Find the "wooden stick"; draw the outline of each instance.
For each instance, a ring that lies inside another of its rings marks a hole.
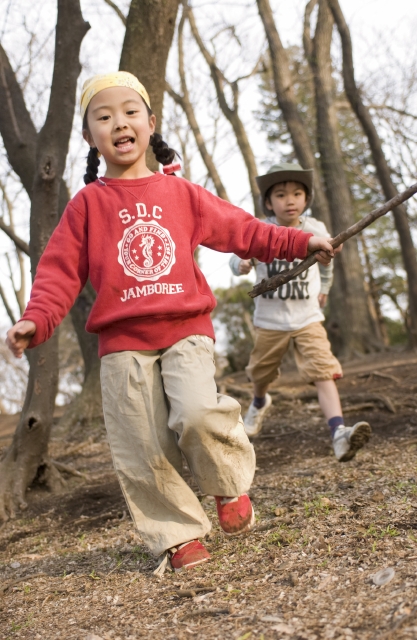
[[[11,581],[7,584],[0,587],[0,594],[5,594],[8,589],[13,587],[20,583],[25,581],[28,582],[33,579],[43,576],[46,576],[51,577],[47,574],[43,572],[33,574],[29,574]]]
[[[393,209],[417,193],[417,182],[403,192],[398,194],[393,198],[373,211],[356,223],[344,231],[340,233],[329,242],[335,248],[350,238],[357,234],[377,219]],[[268,291],[276,290],[277,288],[293,279],[305,271],[311,266],[317,262],[316,254],[319,252],[314,252],[294,268],[285,270],[279,274],[261,282],[253,287],[253,289],[248,294],[252,299]]]
[[[214,616],[220,614],[228,614],[232,613],[231,608],[227,607],[228,608],[203,608],[197,609],[188,613],[181,618],[180,621],[184,621],[190,618],[197,616],[203,615]]]
[[[216,590],[216,587],[211,586],[208,586],[204,587],[200,587],[188,589],[178,589],[180,590],[169,592],[173,595],[175,595],[179,597],[194,597],[198,594],[196,593],[208,592],[212,592]]]

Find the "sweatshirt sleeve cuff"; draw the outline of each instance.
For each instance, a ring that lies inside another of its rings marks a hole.
[[[294,243],[294,258],[298,258],[303,259],[307,257],[309,239],[315,234],[311,233],[307,233],[299,230],[295,238]]]
[[[32,311],[26,315],[25,312],[20,320],[28,321],[32,321],[36,326],[36,331],[29,344],[28,349],[34,348],[45,342],[50,336],[47,335],[47,327],[43,315]]]

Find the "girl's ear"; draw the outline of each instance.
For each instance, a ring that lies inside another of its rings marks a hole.
[[[273,209],[271,202],[269,198],[266,198],[265,201],[265,205],[268,210],[272,211]]]
[[[96,146],[92,137],[90,133],[87,129],[83,129],[82,133],[84,140],[91,146],[89,147],[94,147]]]
[[[154,114],[152,114],[149,118],[149,124],[151,131],[151,135],[155,132],[156,124],[156,118]]]

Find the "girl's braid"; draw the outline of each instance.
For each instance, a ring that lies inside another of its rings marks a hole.
[[[164,165],[168,165],[172,163],[176,155],[178,155],[176,151],[168,147],[167,143],[163,141],[162,136],[158,133],[154,133],[150,138],[150,144],[155,155],[156,159],[160,164]]]
[[[86,172],[84,176],[84,182],[86,185],[97,180],[98,176],[98,169],[100,162],[98,155],[98,149],[95,147],[91,147],[87,157],[87,168]]]

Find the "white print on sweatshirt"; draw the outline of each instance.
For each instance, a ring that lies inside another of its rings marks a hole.
[[[302,328],[314,322],[324,322],[324,316],[320,308],[318,298],[320,293],[327,294],[331,286],[333,266],[331,262],[328,268],[316,263],[305,272],[273,292],[267,292],[255,298],[255,311],[253,321],[255,326],[264,329],[282,331],[294,331]],[[286,269],[296,266],[300,261],[289,262],[276,259],[270,264],[256,262],[256,283],[273,276]],[[314,218],[303,216],[299,219],[301,223],[298,228],[319,237],[331,237],[324,224]],[[241,275],[238,271],[240,260],[237,256],[233,256],[229,262],[234,275]],[[275,218],[268,218],[266,222],[279,226]]]
[[[150,284],[139,287],[138,286],[123,290],[123,297],[119,298],[122,302],[126,302],[127,300],[139,298],[145,296],[157,294],[160,295],[169,295],[181,293],[184,293],[184,291],[182,283],[157,283],[155,284]]]
[[[122,240],[118,244],[119,254],[118,261],[123,267],[124,273],[128,276],[132,276],[140,282],[147,280],[154,281],[169,274],[175,262],[175,244],[168,230],[164,228],[156,221],[146,222],[138,219],[131,227],[125,229]]]

